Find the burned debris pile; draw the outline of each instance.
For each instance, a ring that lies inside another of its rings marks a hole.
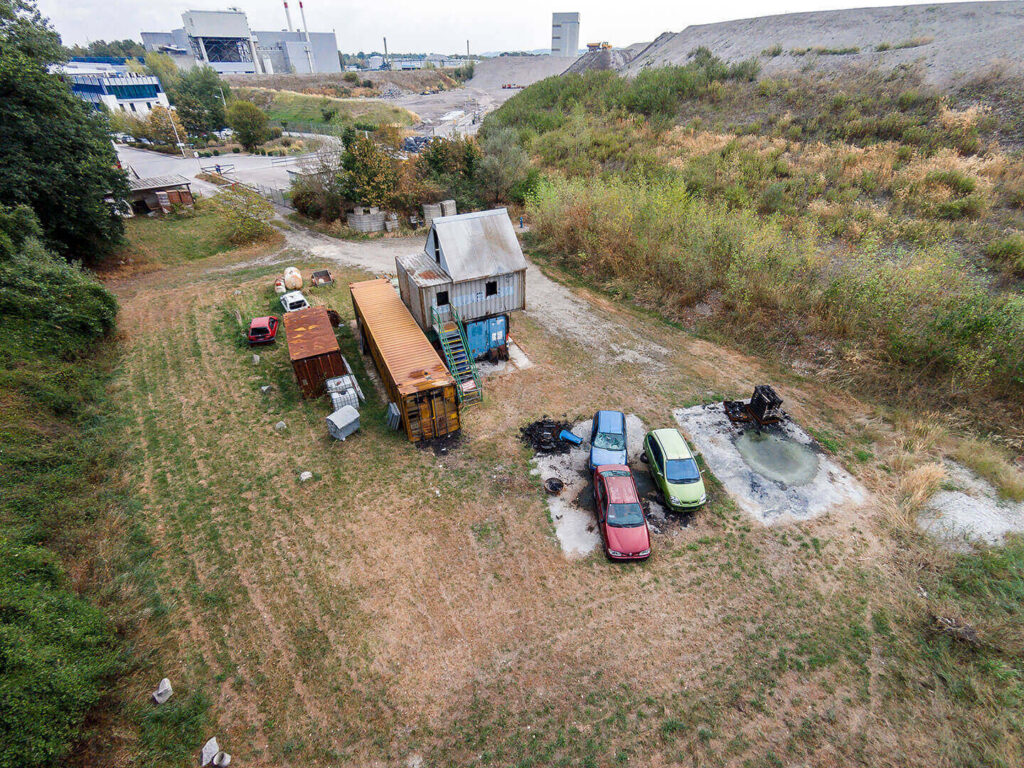
[[[561,421],[550,419],[545,415],[544,417],[525,426],[520,429],[521,439],[539,453],[556,454],[567,453],[573,446],[570,442],[560,439],[559,435],[564,430],[571,432],[573,426],[563,417]]]

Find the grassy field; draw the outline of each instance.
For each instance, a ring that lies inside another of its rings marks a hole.
[[[277,91],[259,88],[246,88],[236,87],[232,92],[237,98],[249,100],[264,110],[272,121],[300,130],[302,123],[313,123],[320,127],[332,126],[338,128],[356,124],[409,126],[418,121],[417,116],[405,109],[378,100],[356,99],[345,99],[311,95],[289,91]]]
[[[467,411],[460,444],[443,454],[413,447],[383,427],[383,403],[347,328],[338,337],[368,396],[359,433],[343,444],[327,439],[327,402],[300,399],[283,344],[261,350],[258,365],[241,341],[241,318],[278,311],[270,283],[281,267],[266,263],[275,245],[188,261],[171,258],[166,267],[117,279],[124,355],[115,394],[130,464],[126,477],[153,576],[150,615],[131,634],[137,660],[111,708],[108,733],[119,765],[191,765],[199,745],[213,733],[241,765],[452,765],[537,766],[686,765],[769,766],[791,764],[901,766],[1013,765],[1021,760],[1021,649],[1011,614],[1021,592],[1023,551],[958,558],[938,552],[906,523],[912,496],[904,483],[917,467],[941,459],[947,438],[910,415],[889,412],[785,368],[729,351],[594,293],[579,291],[594,313],[626,336],[656,340],[665,351],[657,368],[598,361],[597,350],[550,332],[528,316],[513,319],[513,334],[536,367],[487,381],[485,405]],[[869,505],[801,524],[762,528],[741,515],[713,480],[709,506],[687,527],[673,525],[654,537],[655,556],[644,565],[613,565],[596,555],[571,562],[562,555],[517,427],[544,414],[586,416],[601,406],[635,412],[651,427],[671,425],[671,408],[742,393],[764,379],[783,389],[789,410],[873,491]],[[203,218],[189,223],[140,220],[130,236],[171,252],[208,226]],[[987,645],[976,649],[930,630],[930,612],[942,609],[981,627]],[[332,265],[338,286],[309,293],[352,319],[346,284],[366,274]],[[177,690],[170,704],[156,710],[141,702],[164,674]],[[321,266],[295,253],[290,263]]]

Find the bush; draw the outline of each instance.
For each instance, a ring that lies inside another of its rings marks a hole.
[[[225,234],[230,241],[237,244],[244,244],[264,239],[273,232],[270,222],[275,214],[273,206],[265,199],[256,193],[240,186],[233,186],[225,189],[213,199],[213,203],[223,215]]]
[[[218,156],[221,154],[220,153],[219,149],[213,149],[212,152],[213,156]]]
[[[52,766],[65,757],[72,742],[79,737],[79,726],[86,712],[99,700],[104,681],[119,668],[113,630],[101,612],[73,592],[55,554],[37,546],[18,545],[0,536],[0,669],[4,670],[0,683],[0,764],[7,766]]]
[[[989,243],[983,249],[986,256],[1006,266],[1019,273],[1024,275],[1024,235],[1014,234]]]
[[[358,75],[354,72],[346,72],[343,76],[343,80],[354,85],[359,83],[359,79]]]
[[[232,149],[232,153],[240,153],[240,151],[241,151],[239,147],[233,147]]]
[[[527,205],[539,247],[559,258],[566,267],[599,281],[625,283],[638,298],[670,314],[718,290],[726,302],[725,329],[742,333],[749,323],[785,324],[842,338],[883,363],[865,371],[884,374],[896,366],[920,375],[943,375],[957,388],[986,388],[994,394],[1020,393],[1024,386],[1024,296],[994,293],[957,255],[941,250],[888,254],[869,245],[837,262],[825,255],[814,237],[786,234],[781,225],[746,212],[691,198],[682,179],[672,178],[656,181],[577,179],[542,180]]]

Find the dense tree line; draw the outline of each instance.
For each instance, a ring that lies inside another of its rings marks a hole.
[[[44,241],[62,256],[92,262],[108,254],[121,238],[124,225],[107,201],[127,195],[125,175],[118,167],[116,155],[110,141],[107,116],[73,95],[63,79],[48,72],[49,65],[64,60],[64,50],[58,36],[28,0],[0,0],[0,206],[29,205],[38,219]]]

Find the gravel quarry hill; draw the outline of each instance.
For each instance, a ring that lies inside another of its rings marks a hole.
[[[927,82],[946,87],[994,65],[1020,67],[1024,58],[1024,1],[882,7],[776,15],[688,27],[680,32],[662,34],[619,71],[632,76],[646,68],[683,64],[694,49],[703,45],[723,59],[735,61],[759,57],[767,74],[799,69],[811,62],[818,69],[839,69],[853,66],[890,68],[900,64],[922,63]]]

